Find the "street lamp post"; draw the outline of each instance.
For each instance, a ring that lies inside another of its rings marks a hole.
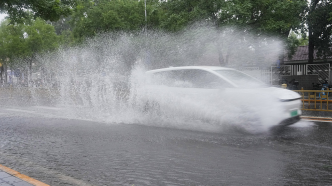
[[[147,24],[147,15],[146,4],[146,0],[144,1],[145,5],[145,32],[146,34]]]

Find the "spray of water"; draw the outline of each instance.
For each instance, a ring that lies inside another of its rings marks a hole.
[[[47,95],[52,98],[50,103],[58,107],[67,108],[66,114],[75,118],[88,119],[111,123],[135,123],[151,125],[184,128],[188,129],[213,131],[222,130],[227,126],[240,126],[246,129],[265,130],[276,118],[280,109],[279,103],[267,94],[254,94],[247,95],[230,92],[223,92],[203,98],[193,100],[184,96],[163,91],[156,95],[150,95],[143,89],[146,79],[145,74],[146,70],[172,66],[199,65],[213,65],[217,66],[221,64],[231,67],[250,65],[268,66],[275,62],[282,50],[282,42],[272,38],[254,36],[248,33],[231,28],[218,30],[206,25],[197,24],[188,28],[181,33],[173,34],[159,32],[139,33],[112,33],[104,34],[89,40],[80,47],[63,48],[54,53],[36,56],[34,71],[41,73],[42,87],[46,93],[32,93],[35,104],[40,104],[40,95]],[[154,109],[146,110],[146,99],[147,95],[160,101],[158,110]],[[267,116],[263,118],[257,118],[258,113]],[[253,105],[250,108],[244,105]]]

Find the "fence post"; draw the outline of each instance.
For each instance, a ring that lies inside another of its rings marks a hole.
[[[304,110],[304,91],[302,90],[304,90],[302,86],[301,88],[302,92],[302,107]]]
[[[326,96],[327,103],[327,109],[328,111],[329,101],[329,92],[326,93],[327,97]],[[329,90],[329,88],[326,89]]]

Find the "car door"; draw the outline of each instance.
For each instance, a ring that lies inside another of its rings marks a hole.
[[[172,69],[174,70],[163,71],[154,73],[150,78],[152,85],[149,90],[149,99],[157,102],[164,111],[168,111],[173,112],[187,114],[193,114],[202,113],[207,110],[214,109],[220,106],[218,102],[222,101],[223,96],[221,95],[230,87],[229,83],[225,81],[218,76],[208,71],[200,69]]]
[[[205,112],[209,112],[209,110],[218,109],[218,108],[223,100],[223,95],[231,85],[227,82],[222,79],[218,76],[208,71],[200,69],[182,69],[180,70],[174,70],[172,79],[170,82],[168,91],[167,96],[171,97],[167,103],[172,103],[174,109],[178,112],[195,115],[200,114],[204,114]]]
[[[183,80],[188,83],[193,85],[189,87],[183,89],[186,95],[192,99],[192,100],[198,104],[211,105],[221,100],[223,95],[231,85],[218,76],[208,71],[201,69],[187,69],[189,70],[184,70],[183,76]]]

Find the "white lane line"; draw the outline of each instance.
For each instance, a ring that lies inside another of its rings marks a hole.
[[[36,113],[33,111],[24,110],[18,109],[5,109],[5,110],[17,112],[31,113]]]
[[[34,116],[38,116],[51,118],[58,117],[58,116],[51,114],[51,111],[48,112],[50,113],[45,112],[33,111],[28,110],[14,109],[5,109],[5,110],[18,113],[23,113],[30,114],[28,115],[32,117]]]
[[[63,108],[54,107],[42,106],[35,106],[33,107],[39,109],[43,109],[56,110],[63,110]]]
[[[32,110],[34,111],[28,110],[18,109],[10,108],[12,109],[7,108],[9,109],[3,109],[9,111],[10,111],[10,112],[15,114],[15,113],[20,115],[23,113],[28,114],[28,116],[32,117],[35,116],[43,117],[48,118],[58,118],[71,119],[75,119],[75,118],[63,116],[64,115],[59,115],[55,114],[50,110],[43,110],[45,111],[37,110]],[[32,108],[34,107],[29,107]],[[20,112],[21,114],[19,114]]]

